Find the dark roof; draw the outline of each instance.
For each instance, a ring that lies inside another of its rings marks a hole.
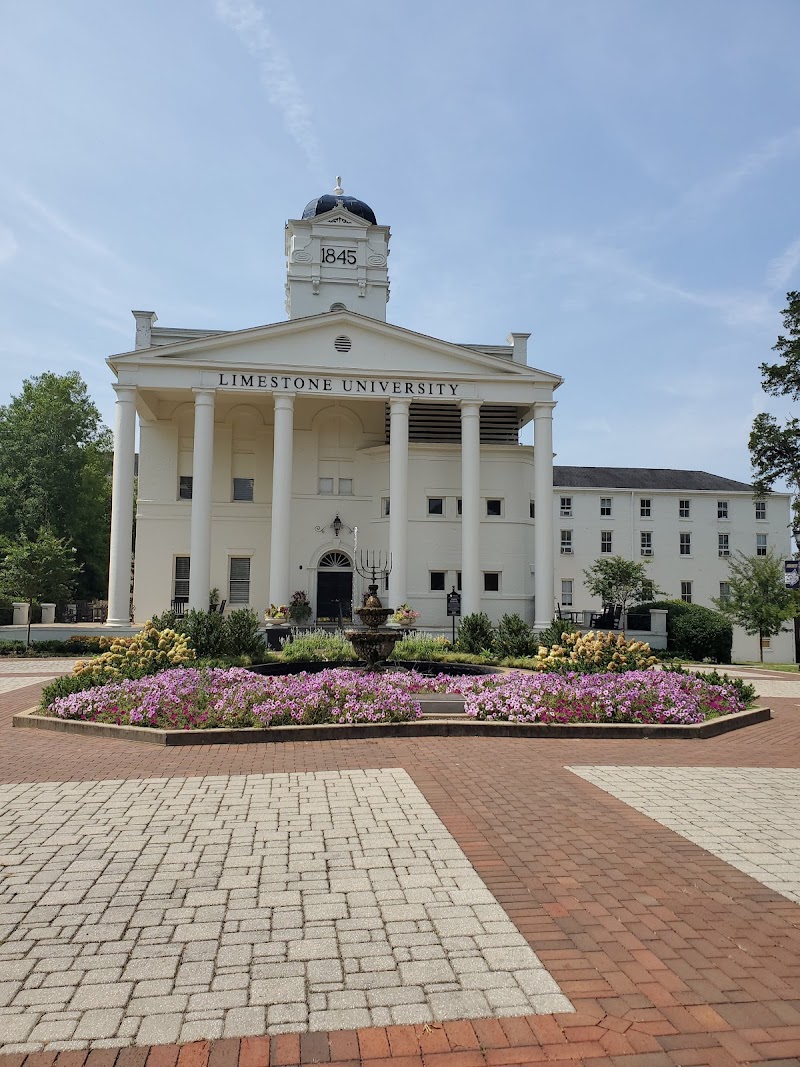
[[[750,484],[700,471],[685,470],[612,467],[554,466],[554,486],[574,488],[610,488],[656,490],[711,491],[754,492]]]
[[[334,194],[325,194],[310,201],[306,206],[302,214],[304,220],[327,212],[340,205],[353,214],[364,219],[372,224],[378,224],[372,207],[352,196],[343,193],[338,195]]]

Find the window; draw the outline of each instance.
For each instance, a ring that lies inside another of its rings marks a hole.
[[[691,533],[687,532],[681,532],[679,536],[680,555],[691,555]]]
[[[352,495],[353,489],[353,478],[339,478],[338,487],[339,495]]]
[[[653,552],[652,537],[652,531],[642,531],[640,534],[640,554],[643,556],[652,556]]]
[[[250,597],[250,567],[251,561],[249,557],[230,557],[229,604],[248,604]]]
[[[730,583],[726,581],[721,581],[719,584],[719,600],[727,603],[730,599]]]
[[[427,511],[428,515],[442,516],[444,513],[444,498],[438,497],[427,498]]]
[[[767,516],[766,511],[766,502],[762,501],[757,501],[755,504],[755,519],[760,521],[762,520],[766,520]]]
[[[457,578],[456,587],[459,592],[462,590],[462,572],[458,570],[457,574]]]
[[[640,501],[640,518],[651,518],[651,498],[642,498]]]
[[[560,515],[563,517],[572,517],[572,496],[562,496],[560,499]]]
[[[762,651],[763,650],[771,648],[771,638],[768,636],[762,636],[760,643]]]
[[[500,572],[484,572],[484,592],[499,592],[500,586]]]
[[[530,499],[529,506],[529,517],[534,520],[535,517],[535,501]]]
[[[718,536],[718,555],[721,557],[726,557],[730,555],[729,534],[725,533],[720,533]]]
[[[655,597],[655,583],[650,579],[644,579],[641,588],[644,602],[654,601]]]
[[[175,599],[182,598],[188,598],[189,594],[190,564],[190,556],[179,556],[175,558],[174,573],[173,596]]]
[[[728,510],[728,500],[717,500],[717,515],[718,519],[725,520],[729,519]]]
[[[767,556],[767,534],[756,534],[756,556]]]
[[[444,591],[445,587],[446,571],[430,571],[430,591]]]
[[[561,554],[573,554],[572,530],[561,530],[560,536],[561,542]]]
[[[612,550],[612,531],[601,531],[601,544],[600,549],[601,553],[611,554]]]
[[[573,605],[573,579],[561,579],[561,604],[569,607]]]
[[[486,499],[486,512],[487,516],[502,516],[502,499]]]
[[[462,516],[463,508],[462,498],[457,498],[457,514],[459,517]]]
[[[687,603],[692,603],[692,581],[681,581],[681,600]]]
[[[320,477],[318,481],[318,494],[328,495],[333,494],[333,477]]]
[[[254,479],[250,478],[233,478],[233,501],[253,501],[254,483]]]
[[[381,501],[381,513],[384,517],[388,517],[390,514],[390,497],[383,497]]]
[[[602,497],[600,499],[600,516],[611,516],[612,512],[612,498]]]
[[[690,518],[690,507],[691,503],[689,499],[681,499],[679,502],[679,517],[687,519]]]
[[[192,499],[193,481],[193,476],[181,476],[179,479],[179,499]]]

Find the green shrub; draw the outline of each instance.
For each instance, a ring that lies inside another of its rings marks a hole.
[[[455,650],[471,654],[489,653],[493,650],[494,632],[491,622],[485,613],[481,612],[467,615],[462,618],[458,629],[454,646]]]
[[[352,662],[358,658],[350,641],[340,634],[329,632],[323,629],[315,629],[292,638],[286,638],[281,641],[283,659],[289,661],[302,661],[309,660],[333,662]]]
[[[48,708],[56,699],[106,684],[109,680],[107,673],[101,670],[93,672],[88,670],[78,674],[67,675],[56,679],[43,688],[41,698],[41,708]]]
[[[9,641],[3,640],[5,641],[0,641],[0,656],[17,655],[24,655],[26,650],[26,642],[13,640]]]
[[[429,661],[439,658],[441,654],[450,650],[452,646],[446,637],[422,633],[413,632],[403,637],[395,646],[391,659],[398,661]]]
[[[580,627],[568,620],[555,618],[548,627],[536,635],[536,647],[533,652],[538,652],[538,647],[543,646],[548,649],[555,645],[561,645],[564,634],[576,634],[581,632]]]
[[[655,608],[667,610],[667,627],[668,651],[672,654],[698,661],[709,660],[719,663],[730,663],[733,635],[731,623],[719,612],[701,605],[686,603],[682,601],[661,601],[631,608],[631,615]]]
[[[225,637],[225,646],[229,655],[234,656],[247,656],[253,661],[261,660],[266,650],[265,640],[259,632],[260,621],[258,616],[252,609],[244,608],[232,611],[224,621]]]
[[[183,618],[177,620],[174,628],[175,632],[182,634],[188,638],[198,657],[213,657],[224,655],[228,652],[227,640],[228,636],[224,617],[217,612],[210,612],[202,610],[194,609],[185,614]]]
[[[494,636],[493,651],[498,658],[515,657],[523,657],[538,649],[538,645],[534,648],[535,643],[534,630],[517,614],[504,614],[500,620]]]
[[[721,673],[715,669],[707,672],[692,671],[687,669],[678,663],[664,665],[663,670],[675,673],[692,675],[701,678],[710,684],[732,686],[738,697],[747,708],[755,703],[757,693],[756,687],[748,683],[740,677],[732,677],[725,673]]]
[[[175,630],[178,619],[176,614],[173,610],[169,609],[158,615],[153,615],[150,621],[155,628],[160,631],[168,629]]]
[[[88,635],[84,636],[78,635],[74,635],[67,640],[66,645],[70,654],[76,654],[99,653],[102,649],[103,636]]]

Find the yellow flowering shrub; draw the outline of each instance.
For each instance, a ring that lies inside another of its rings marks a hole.
[[[75,665],[73,673],[78,676],[102,673],[110,682],[155,673],[163,669],[182,666],[195,661],[196,655],[187,637],[172,630],[157,630],[149,620],[140,632],[132,637],[102,638],[101,647],[107,649],[101,655],[89,661],[81,661]]]
[[[647,643],[626,639],[624,633],[590,632],[584,633],[563,633],[561,641],[551,647],[539,646],[538,655],[534,658],[535,669],[550,672],[619,672],[649,669],[658,662]]]

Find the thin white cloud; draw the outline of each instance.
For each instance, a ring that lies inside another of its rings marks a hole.
[[[0,222],[0,266],[8,262],[15,256],[19,249],[18,243],[14,235],[10,229]]]
[[[54,234],[66,238],[72,246],[95,258],[123,263],[120,257],[100,241],[75,226],[62,215],[44,203],[27,190],[18,187],[13,190],[13,195],[18,202],[27,209],[27,225],[36,232]]]
[[[777,257],[770,262],[767,272],[767,283],[771,286],[777,288],[783,288],[790,280],[800,266],[800,236]]]
[[[281,111],[287,130],[313,166],[318,164],[318,146],[310,108],[293,70],[289,56],[267,23],[262,10],[251,0],[216,0],[216,13],[225,24],[235,32],[244,46],[258,62],[261,78],[271,103]]]

